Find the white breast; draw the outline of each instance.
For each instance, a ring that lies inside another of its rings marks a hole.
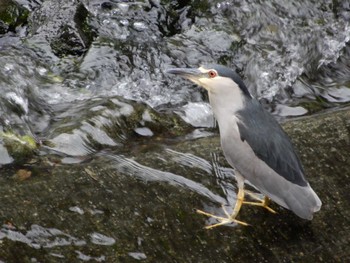
[[[209,91],[209,100],[213,110],[214,115],[218,123],[221,136],[227,132],[232,132],[232,127],[239,133],[237,123],[236,112],[240,110],[244,107],[244,96],[241,90],[236,83],[232,81],[230,82],[225,81],[223,84],[215,88],[211,88]]]

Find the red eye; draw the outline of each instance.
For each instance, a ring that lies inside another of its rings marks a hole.
[[[208,73],[209,78],[213,78],[217,76],[217,72],[213,70],[210,70]]]

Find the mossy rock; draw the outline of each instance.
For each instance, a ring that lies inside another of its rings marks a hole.
[[[15,163],[21,163],[30,158],[34,155],[38,147],[38,145],[34,138],[28,135],[20,136],[14,133],[10,132],[3,132],[1,133],[0,134],[0,142],[2,141],[3,144],[8,152],[9,155],[13,158]]]
[[[3,34],[10,30],[14,31],[16,27],[26,22],[29,14],[29,10],[10,0],[0,0],[0,34]]]

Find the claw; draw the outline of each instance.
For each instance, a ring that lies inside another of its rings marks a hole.
[[[245,222],[241,221],[234,218],[231,218],[231,214],[230,216],[224,209],[224,211],[227,216],[228,217],[223,217],[211,214],[201,210],[199,210],[197,208],[196,212],[203,215],[213,218],[217,219],[219,222],[219,223],[211,225],[205,226],[205,229],[210,229],[219,226],[234,223],[240,224],[245,226],[249,226],[250,225]]]
[[[269,198],[265,196],[264,199],[260,199],[257,195],[251,192],[247,191],[244,191],[248,194],[254,199],[258,200],[260,202],[250,202],[244,201],[243,204],[253,205],[258,206],[260,206],[266,209],[270,212],[276,214],[277,212],[268,206],[270,199]]]
[[[239,189],[237,196],[237,200],[235,206],[231,215],[227,212],[224,206],[222,206],[222,208],[224,212],[227,217],[224,217],[211,214],[201,210],[197,210],[196,209],[197,213],[210,217],[217,219],[219,223],[211,225],[205,227],[206,229],[210,229],[218,226],[234,223],[240,224],[246,226],[250,225],[242,221],[235,219],[238,214],[243,203],[244,197],[244,191],[243,189]]]
[[[269,202],[269,198],[265,196],[263,200],[254,193],[247,190],[242,190],[244,189],[240,188],[237,194],[237,200],[234,208],[232,214],[229,214],[223,205],[222,204],[222,208],[226,216],[226,217],[214,215],[204,211],[200,210],[197,209],[196,212],[205,216],[213,218],[219,221],[218,223],[211,225],[205,226],[206,229],[211,229],[215,227],[229,224],[234,223],[241,224],[239,225],[249,226],[249,224],[245,222],[236,219],[237,216],[243,204],[258,206],[264,207],[266,209],[270,212],[275,214],[277,212],[268,206]],[[249,196],[258,201],[259,202],[256,202],[244,201],[244,196],[246,192]]]

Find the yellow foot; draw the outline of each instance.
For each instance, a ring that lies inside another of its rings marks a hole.
[[[243,204],[245,204],[259,206],[264,207],[266,209],[270,212],[275,214],[278,213],[267,205],[270,203],[270,199],[269,198],[265,196],[264,199],[259,198],[257,195],[252,192],[245,190],[245,194],[246,193],[254,199],[258,201],[259,202],[251,202],[243,201]]]
[[[227,217],[225,217],[214,215],[198,209],[195,211],[198,213],[209,217],[214,218],[219,221],[219,223],[211,225],[205,226],[206,229],[211,229],[215,227],[224,225],[234,223],[240,224],[245,226],[249,226],[250,225],[242,221],[235,219],[233,215],[229,215],[229,214],[224,207],[223,205],[222,208]]]

